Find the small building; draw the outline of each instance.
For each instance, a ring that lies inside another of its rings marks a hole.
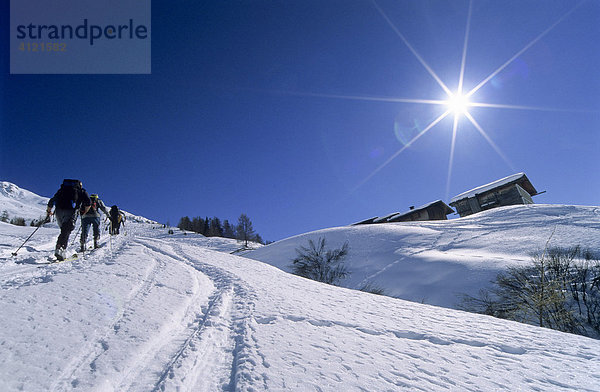
[[[412,205],[408,211],[403,213],[395,212],[382,217],[376,217],[368,219],[353,224],[351,225],[373,224],[395,222],[420,221],[435,220],[447,220],[447,215],[455,212],[441,200],[438,200],[416,208]]]
[[[502,206],[516,205],[521,204],[534,204],[532,197],[538,194],[535,188],[524,173],[518,173],[465,192],[452,198],[449,205],[455,208],[457,213],[462,217],[486,210]]]
[[[454,210],[441,200],[437,200],[417,208],[411,207],[409,211],[399,214],[394,215],[386,221],[390,222],[425,221],[432,220],[447,220],[447,215],[455,212]]]

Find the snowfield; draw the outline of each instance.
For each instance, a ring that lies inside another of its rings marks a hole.
[[[600,341],[480,315],[331,286],[297,277],[265,263],[231,254],[241,246],[236,241],[179,233],[172,235],[156,224],[131,221],[127,226],[127,235],[108,237],[103,230],[102,247],[75,261],[47,265],[47,257],[52,251],[59,230],[53,222],[40,229],[15,257],[10,255],[34,229],[0,223],[0,391],[435,391],[441,390],[464,391],[518,390],[529,391],[600,391]],[[438,238],[437,252],[462,252],[470,257],[459,261],[477,271],[477,253],[487,248],[485,256],[503,254],[522,258],[522,249],[500,251],[503,243],[483,245],[494,230],[482,215],[481,220],[461,221],[467,234],[462,238],[458,226],[446,238],[437,224],[409,225],[391,246],[378,230],[393,230],[393,226],[365,227],[364,248],[351,243],[353,249],[400,249],[406,239],[424,236],[423,245],[431,238]],[[576,208],[567,220],[573,229],[598,231],[597,208]],[[505,222],[497,222],[497,230],[520,225],[524,239],[534,235],[508,214]],[[526,219],[539,216],[540,221],[562,222],[563,215],[537,214],[530,208]],[[440,268],[444,260],[424,261],[431,271]],[[357,227],[330,229],[333,245],[337,234]],[[287,243],[283,241],[254,251],[253,255]],[[441,297],[435,292],[445,288],[431,284],[430,298]],[[457,247],[448,240],[456,237]]]
[[[476,296],[481,288],[490,287],[490,281],[509,266],[521,265],[531,262],[531,253],[543,251],[546,246],[566,248],[579,245],[593,250],[600,250],[600,207],[552,205],[521,205],[496,208],[463,218],[444,221],[410,222],[374,224],[331,228],[304,234],[279,241],[251,252],[246,256],[275,266],[289,272],[298,247],[307,246],[309,240],[317,241],[321,237],[326,238],[328,248],[339,248],[347,241],[350,248],[345,264],[351,271],[350,277],[341,282],[341,286],[358,289],[369,283],[384,289],[387,295],[418,302],[451,308],[459,308],[463,294]]]

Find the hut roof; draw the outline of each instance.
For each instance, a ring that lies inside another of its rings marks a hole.
[[[354,223],[351,224],[351,226],[356,225],[369,224],[374,223],[374,221],[380,217],[377,216],[367,219]]]
[[[518,173],[478,187],[462,193],[452,198],[449,204],[452,204],[458,201],[466,198],[475,197],[476,195],[484,193],[498,187],[513,184],[517,184],[527,191],[531,196],[537,195],[537,191],[524,173]]]
[[[385,216],[375,219],[373,223],[381,223],[385,222],[392,217],[400,213],[396,212],[395,212],[390,214],[389,214]]]

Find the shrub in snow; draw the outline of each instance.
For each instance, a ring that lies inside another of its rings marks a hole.
[[[386,295],[385,289],[382,287],[370,281],[360,287],[360,291],[366,292],[378,295]]]
[[[534,254],[530,265],[515,267],[511,267],[504,273],[499,274],[495,280],[493,289],[481,291],[479,297],[465,297],[463,309],[487,314],[498,317],[524,322],[562,331],[595,337],[600,337],[600,256],[589,250],[583,250],[579,246],[571,248],[551,248],[547,252]]]
[[[346,241],[341,248],[330,250],[326,250],[326,239],[321,237],[316,244],[313,240],[309,240],[308,248],[303,246],[296,249],[297,257],[292,260],[292,272],[297,275],[321,282],[335,285],[341,280],[347,277],[350,273],[343,263],[343,260],[348,253],[349,247]]]
[[[25,219],[21,217],[16,217],[10,220],[10,222],[11,224],[19,226],[26,226]]]

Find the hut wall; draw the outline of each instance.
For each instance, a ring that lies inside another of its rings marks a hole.
[[[419,221],[423,221],[430,220],[429,217],[427,210],[416,210],[416,211],[402,215],[396,218],[388,220],[390,221],[388,222],[398,222]]]
[[[471,197],[473,198],[469,198],[468,201],[470,211],[469,215],[470,214],[476,213],[482,211],[479,201],[477,197]]]
[[[447,220],[447,217],[445,213],[447,209],[442,206],[440,206],[436,207],[438,208],[434,207],[427,208],[428,216],[428,220]]]
[[[494,190],[477,196],[482,210],[486,210],[501,206],[524,204],[534,204],[530,194],[517,184],[510,185],[511,186]]]
[[[462,217],[472,214],[472,212],[469,204],[468,199],[463,199],[458,201],[455,203],[450,204],[455,207],[457,213]]]

